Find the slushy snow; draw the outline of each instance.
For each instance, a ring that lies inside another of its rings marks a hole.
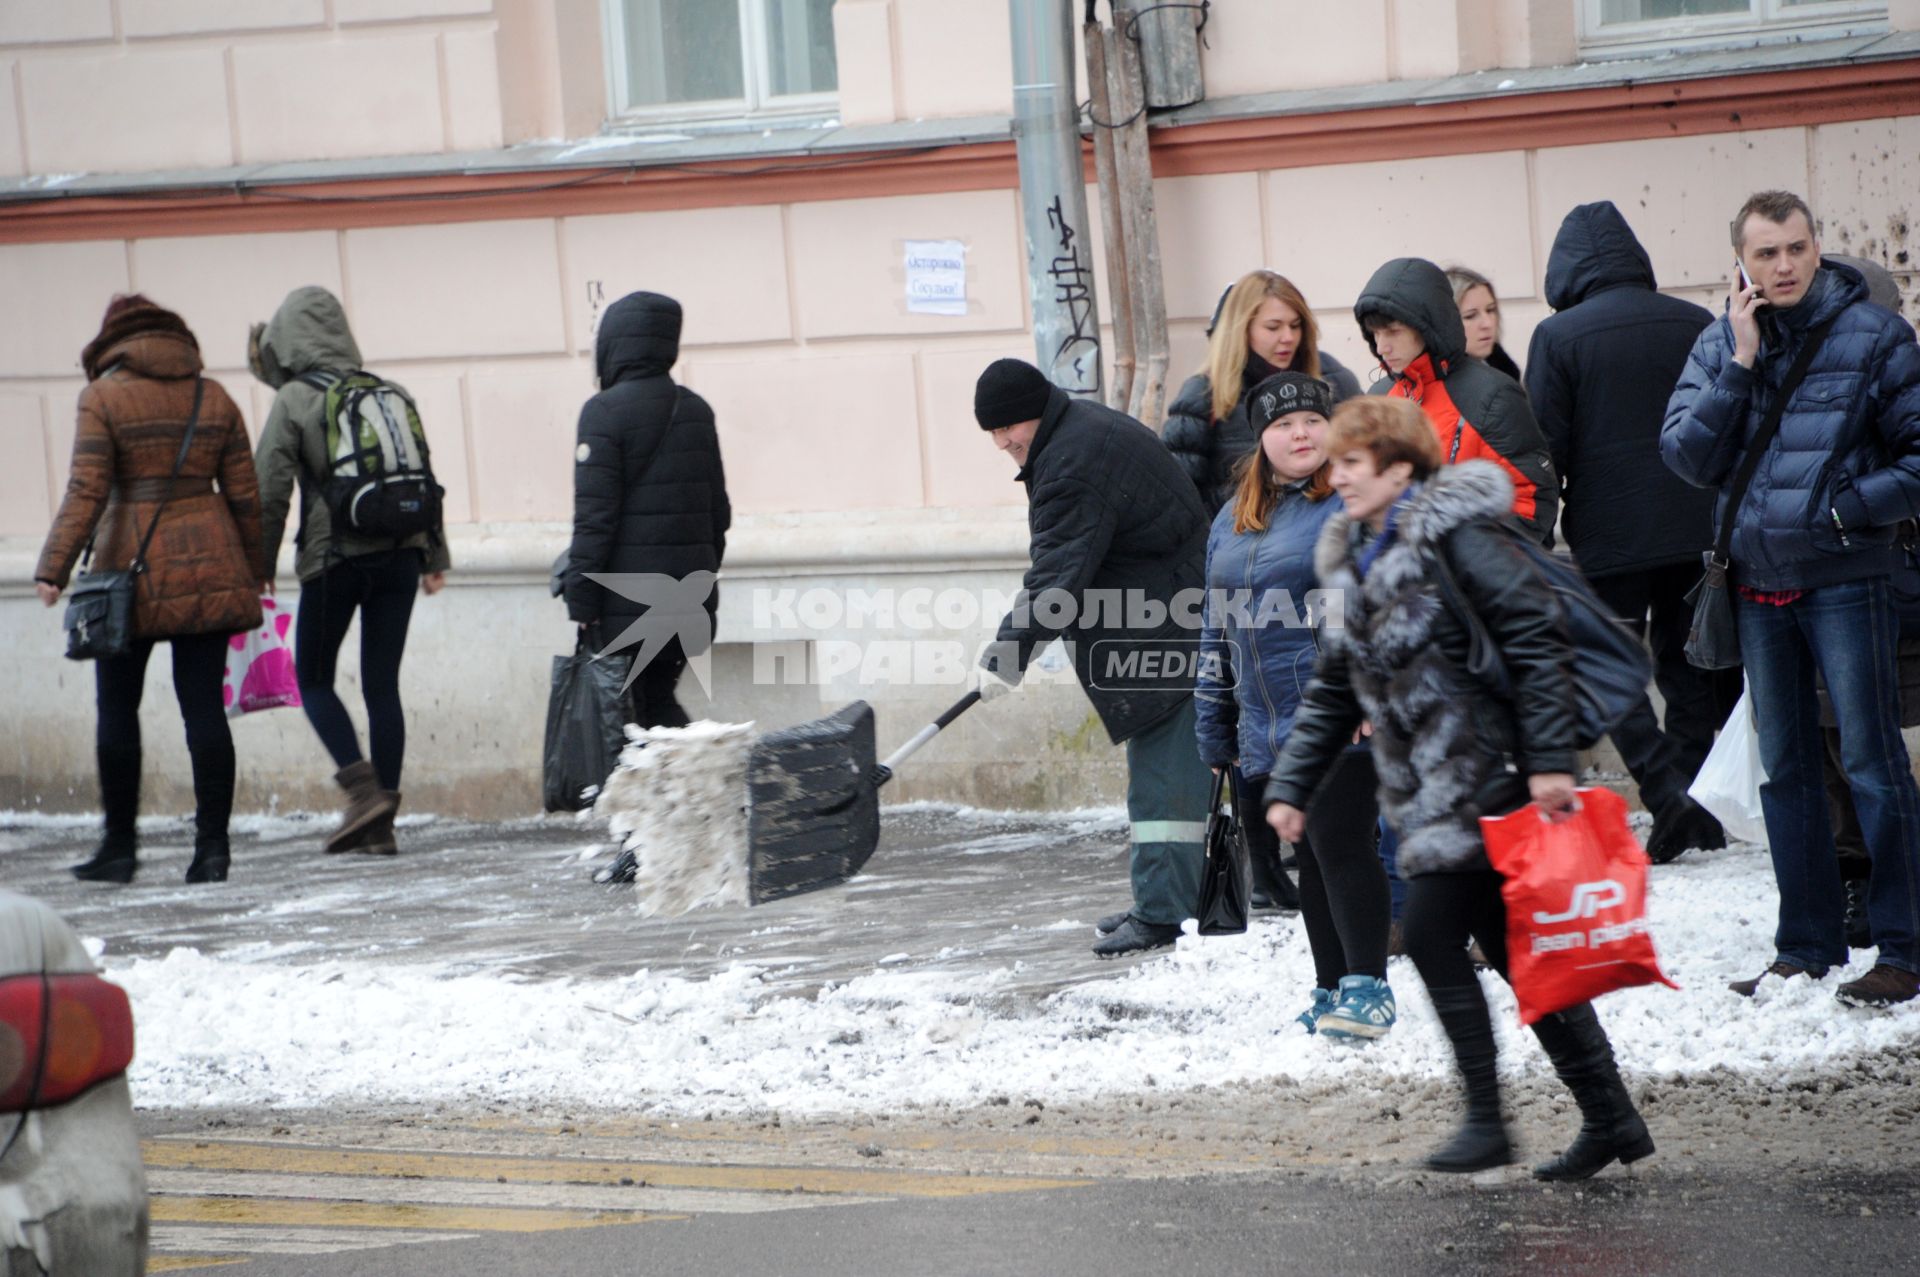
[[[1087,960],[1085,981],[1040,999],[1005,991],[1020,966],[968,970],[939,965],[937,932],[921,951],[890,955],[867,974],[809,995],[775,990],[761,968],[741,962],[706,980],[642,968],[620,979],[539,981],[387,960],[332,960],[304,965],[290,950],[172,951],[163,958],[103,963],[132,996],[140,1041],[131,1080],[142,1107],[400,1105],[496,1102],[529,1107],[574,1105],[672,1115],[869,1113],[925,1105],[974,1106],[1008,1094],[1059,1103],[1282,1079],[1386,1094],[1452,1075],[1450,1054],[1415,972],[1401,959],[1390,967],[1401,1021],[1382,1041],[1356,1048],[1309,1036],[1292,1020],[1306,1005],[1312,967],[1299,919],[1260,917],[1246,936],[1182,938],[1175,950],[1116,968]],[[1609,995],[1599,1003],[1624,1068],[1638,1078],[1692,1078],[1731,1073],[1766,1085],[1842,1069],[1869,1055],[1920,1049],[1920,1001],[1884,1013],[1844,1009],[1832,997],[1838,978],[1767,982],[1751,1003],[1728,993],[1725,981],[1751,974],[1769,958],[1775,901],[1764,853],[1742,846],[1657,869],[1649,913],[1663,965],[1683,988],[1644,987]],[[1547,1066],[1499,980],[1486,975],[1507,1074],[1544,1074]],[[1027,930],[1036,945],[1062,943],[1041,933],[1093,927],[1090,916]],[[1857,953],[1845,977],[1864,972],[1872,953]],[[1031,836],[1036,852],[1060,831],[1045,829]]]
[[[635,894],[641,916],[675,916],[699,908],[746,906],[750,900],[746,811],[748,754],[753,736],[752,725],[702,721],[683,728],[626,726],[628,743],[595,803],[594,812],[636,857]]]

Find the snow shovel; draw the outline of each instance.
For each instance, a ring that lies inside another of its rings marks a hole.
[[[859,700],[827,717],[766,734],[752,744],[747,769],[750,902],[756,905],[841,884],[859,872],[876,848],[879,835],[878,793],[895,768],[981,699],[977,689],[967,694],[878,765],[872,706]]]

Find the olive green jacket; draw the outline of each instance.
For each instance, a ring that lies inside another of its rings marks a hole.
[[[389,550],[397,545],[423,550],[425,572],[444,572],[451,566],[443,528],[401,540],[367,537],[345,531],[335,535],[318,478],[328,473],[324,392],[298,379],[309,372],[360,369],[360,354],[339,301],[323,287],[303,287],[289,294],[271,321],[252,329],[249,354],[253,374],[278,391],[255,452],[262,511],[262,541],[267,564],[275,566],[293,496],[300,493],[302,520],[296,543],[296,576],[303,582],[315,579],[335,560]]]

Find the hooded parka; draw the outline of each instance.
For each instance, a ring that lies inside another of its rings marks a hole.
[[[1169,408],[1161,437],[1192,479],[1210,515],[1230,502],[1238,465],[1255,450],[1258,440],[1248,415],[1247,392],[1278,370],[1251,354],[1242,376],[1241,393],[1227,416],[1216,423],[1213,417],[1213,395],[1209,375],[1197,373],[1183,384]],[[1362,392],[1357,377],[1331,355],[1322,350],[1320,379],[1330,385],[1334,405]]]
[[[1444,459],[1449,465],[1476,459],[1490,461],[1506,473],[1514,488],[1514,512],[1535,539],[1546,542],[1554,527],[1559,491],[1545,443],[1520,383],[1467,354],[1464,326],[1446,274],[1431,261],[1404,257],[1386,263],[1374,273],[1355,304],[1354,314],[1377,357],[1378,351],[1367,321],[1378,318],[1404,323],[1420,335],[1426,350],[1405,369],[1371,389],[1419,403],[1436,430]]]
[[[1555,313],[1536,327],[1527,356],[1527,389],[1565,495],[1562,530],[1587,576],[1601,577],[1683,563],[1696,564],[1713,539],[1712,493],[1688,485],[1659,459],[1659,439],[1667,402],[1698,336],[1713,320],[1701,306],[1658,293],[1650,258],[1614,204],[1603,201],[1576,207],[1566,216],[1556,236],[1546,270],[1546,296]]]
[[[64,589],[90,537],[96,542],[90,572],[127,569],[141,537],[159,512],[136,595],[134,636],[147,639],[250,630],[260,624],[259,584],[263,579],[260,508],[255,471],[241,414],[220,384],[205,377],[196,339],[176,314],[148,303],[113,314],[82,356],[90,384],[81,392],[69,484],[33,576]],[[193,410],[196,382],[203,388],[193,439],[172,486],[168,483]]]
[[[397,541],[334,529],[322,489],[330,468],[326,439],[325,391],[299,378],[311,373],[361,370],[361,356],[340,301],[324,287],[308,286],[291,291],[269,323],[254,330],[249,354],[254,375],[277,391],[256,452],[262,492],[263,540],[269,566],[276,564],[293,495],[300,494],[301,514],[296,534],[295,576],[302,582],[314,580],[338,560],[408,547],[423,551],[425,573],[445,572],[451,566],[443,527]]]
[[[1028,489],[1031,563],[1013,611],[1004,619],[982,665],[1017,682],[1037,648],[1059,637],[1071,644],[1079,680],[1114,744],[1123,743],[1179,711],[1193,693],[1192,659],[1201,626],[1208,517],[1191,482],[1154,433],[1127,415],[1053,388],[1017,480]],[[1128,671],[1126,657],[1154,653],[1151,667],[1136,660]],[[1056,599],[1072,600],[1065,616],[1049,605]]]
[[[668,374],[678,357],[683,312],[677,300],[640,291],[617,300],[602,316],[596,342],[596,369],[602,390],[586,402],[580,415],[575,456],[574,533],[562,584],[570,618],[580,624],[600,623],[604,637],[611,640],[648,608],[586,578],[599,573],[656,573],[683,579],[696,571],[718,572],[723,557],[731,516],[713,411],[700,395],[676,385]],[[706,603],[710,617],[717,606],[717,589]]]

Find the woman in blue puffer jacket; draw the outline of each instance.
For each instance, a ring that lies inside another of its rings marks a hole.
[[[1257,384],[1246,396],[1259,447],[1248,456],[1232,496],[1212,524],[1207,556],[1207,600],[1196,701],[1199,751],[1210,767],[1236,767],[1235,806],[1246,832],[1257,881],[1280,879],[1277,839],[1263,818],[1265,781],[1288,736],[1302,694],[1313,677],[1318,649],[1306,612],[1338,605],[1315,594],[1314,547],[1333,510],[1324,435],[1334,400],[1327,384],[1302,372],[1281,372]],[[1300,906],[1316,970],[1312,1004],[1299,1018],[1309,1031],[1361,1041],[1379,1036],[1391,1027],[1397,1011],[1385,978],[1389,924],[1389,882],[1375,851],[1378,812],[1375,775],[1368,749],[1359,744],[1345,753],[1309,807],[1306,836],[1297,846]]]

